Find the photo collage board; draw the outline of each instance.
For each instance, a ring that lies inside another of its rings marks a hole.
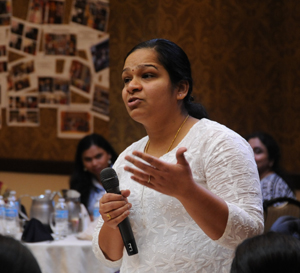
[[[94,117],[109,121],[109,35],[107,31],[109,16],[109,0],[72,0],[71,9],[66,9],[66,3],[62,0],[29,0],[26,20],[13,16],[12,9],[14,0],[0,0],[0,109],[6,109],[6,121],[3,120],[0,112],[0,130],[5,122],[9,126],[40,126],[40,108],[57,108],[57,136],[63,138],[80,138],[85,135],[93,132],[93,123]],[[70,14],[66,14],[66,10],[70,10]],[[13,54],[13,59],[9,58]]]

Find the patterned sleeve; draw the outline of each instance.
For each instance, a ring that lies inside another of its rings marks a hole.
[[[120,268],[122,261],[122,259],[115,261],[108,260],[104,255],[102,251],[99,246],[98,242],[98,238],[100,230],[103,224],[103,220],[100,216],[99,219],[93,234],[92,247],[94,253],[97,259],[101,261],[103,265],[104,265],[111,268],[115,268],[116,270]]]
[[[214,193],[223,199],[228,204],[229,214],[227,224],[224,234],[216,242],[228,248],[234,249],[240,242],[249,237],[262,233],[264,227],[262,201],[259,177],[256,164],[254,160],[253,151],[247,142],[237,134],[229,131],[220,131],[216,130],[211,136],[208,141],[208,153],[205,160],[205,170],[208,188]]]

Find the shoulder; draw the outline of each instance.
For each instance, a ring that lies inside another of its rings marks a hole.
[[[195,124],[195,134],[197,134],[201,140],[203,142],[207,145],[211,147],[212,146],[218,149],[225,148],[232,148],[238,150],[243,150],[249,153],[253,156],[253,151],[251,147],[247,141],[240,135],[236,132],[226,126],[214,121],[209,120],[204,118],[204,119],[199,120],[199,122]]]

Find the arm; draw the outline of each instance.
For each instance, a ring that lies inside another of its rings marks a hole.
[[[185,148],[178,149],[176,154],[177,160],[177,164],[169,164],[149,155],[138,152],[133,153],[136,157],[127,156],[126,159],[138,168],[132,168],[127,165],[124,169],[132,173],[132,179],[143,185],[176,198],[182,203],[189,214],[204,232],[213,240],[219,239],[219,243],[226,246],[233,247],[241,240],[261,232],[263,228],[263,222],[260,189],[258,174],[253,155],[250,149],[240,137],[238,139],[234,138],[228,140],[228,136],[223,137],[214,136],[205,149],[205,156],[201,156],[200,163],[198,159],[192,164],[194,171],[201,165],[202,174],[206,182],[206,186],[195,182],[189,165],[184,156]],[[148,162],[150,166],[141,162],[137,157],[139,157]],[[150,174],[151,176],[150,184],[147,183]],[[189,154],[189,158],[194,157],[194,154]]]

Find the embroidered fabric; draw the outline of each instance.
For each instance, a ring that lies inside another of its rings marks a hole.
[[[149,137],[145,137],[129,146],[119,157],[114,166],[120,181],[120,189],[130,189],[131,193],[129,199],[133,206],[129,217],[139,252],[136,256],[128,256],[125,249],[121,260],[113,262],[106,259],[98,245],[98,237],[103,221],[101,216],[98,223],[93,236],[93,250],[97,258],[110,267],[116,267],[121,266],[121,273],[160,272],[205,272],[209,273],[214,272],[222,273],[229,272],[235,249],[240,242],[245,239],[263,232],[263,214],[260,184],[256,165],[251,147],[242,137],[226,127],[210,120],[202,119],[195,124],[177,147],[161,157],[161,160],[176,164],[175,154],[179,147],[186,147],[185,156],[191,167],[195,181],[201,185],[225,200],[229,209],[229,216],[227,225],[224,233],[220,239],[214,241],[207,236],[188,214],[183,206],[177,199],[160,193],[136,183],[130,179],[130,174],[124,171],[124,166],[129,163],[123,159],[134,150],[143,150]]]

